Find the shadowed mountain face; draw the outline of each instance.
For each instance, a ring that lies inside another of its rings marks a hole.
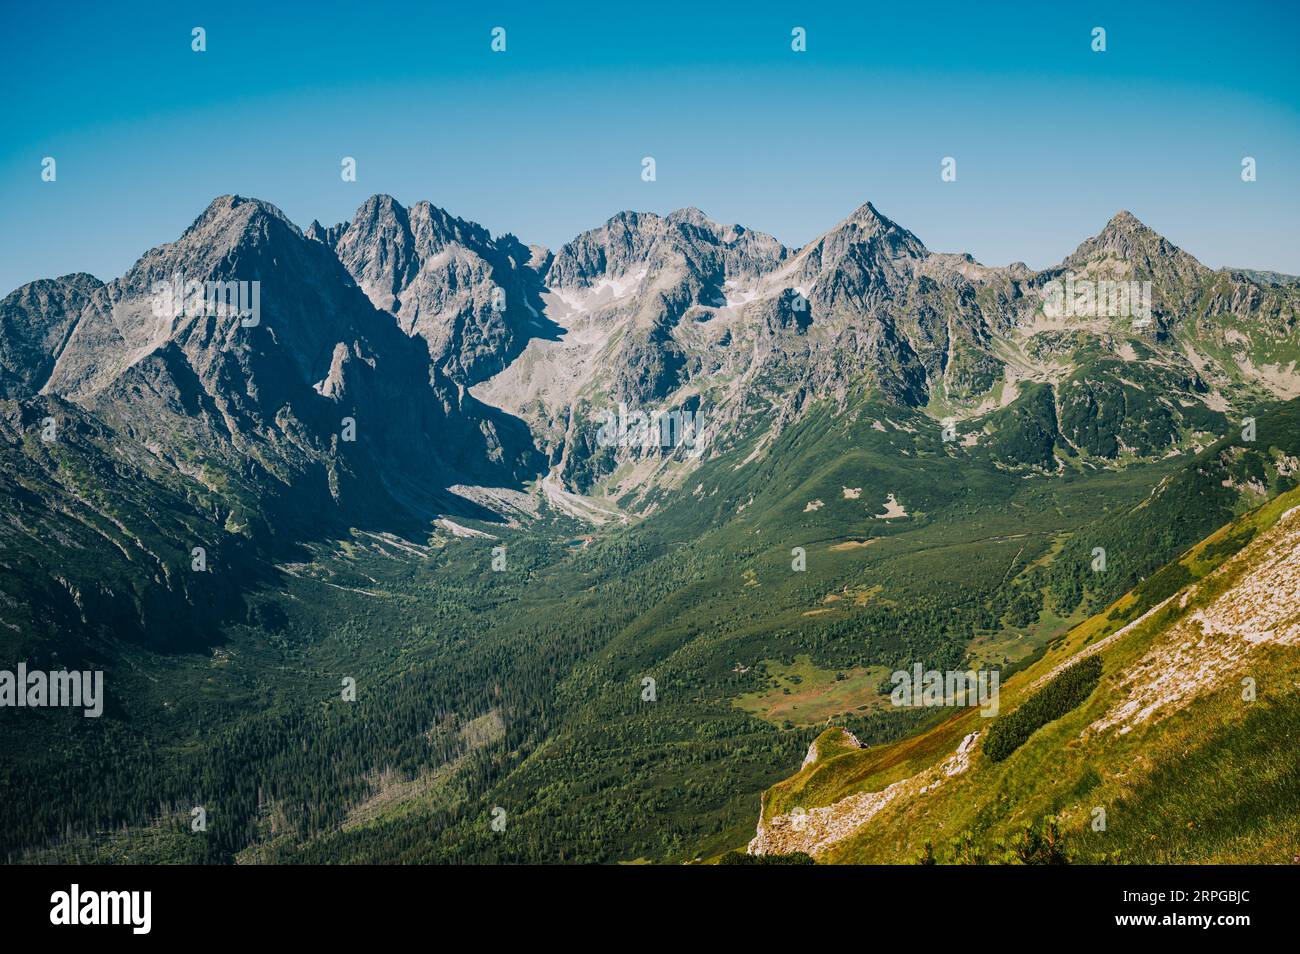
[[[3,389],[9,419],[24,437],[8,443],[3,472],[27,489],[8,498],[12,506],[25,498],[63,516],[39,518],[48,534],[86,535],[84,559],[54,576],[69,595],[104,587],[115,610],[85,614],[86,622],[124,634],[147,626],[146,598],[163,606],[167,593],[185,594],[191,548],[267,553],[356,526],[416,528],[441,512],[493,515],[445,490],[456,483],[513,486],[536,473],[541,462],[523,425],[473,399],[431,361],[425,341],[405,335],[388,314],[374,309],[328,246],[307,238],[275,208],[257,200],[217,198],[178,241],[150,250],[121,278],[104,285],[84,275],[24,286],[0,305],[5,326],[18,330],[5,338]],[[46,587],[25,585],[16,594],[37,617]],[[34,538],[36,530],[22,517],[5,532],[17,542]],[[246,556],[224,581],[260,575]],[[228,283],[232,298],[204,297],[213,283]],[[190,608],[208,616],[201,599]],[[115,574],[132,585],[110,585]],[[150,514],[173,513],[168,522]],[[135,627],[119,624],[134,615]]]
[[[425,343],[405,335],[364,297],[328,247],[308,239],[274,207],[254,200],[226,197],[216,200],[177,242],[151,249],[124,277],[102,286],[77,276],[53,284],[64,293],[56,300],[47,289],[31,285],[10,297],[19,307],[43,294],[52,307],[40,317],[27,312],[29,326],[45,325],[47,354],[37,354],[30,367],[51,366],[43,381],[29,374],[25,394],[39,390],[73,400],[179,467],[214,468],[275,497],[278,487],[301,498],[305,514],[333,502],[363,514],[389,490],[392,496],[419,500],[413,492],[476,478],[509,484],[529,475],[527,438],[500,415],[481,406],[431,363]],[[173,289],[216,282],[246,283],[257,312],[190,300],[177,308]],[[505,446],[502,432],[517,442]]]
[[[326,233],[317,226],[310,234],[334,249],[339,259],[375,307],[391,314],[405,333],[423,339],[436,366],[454,380],[468,385],[503,369],[531,337],[548,334],[550,328],[540,313],[539,289],[545,253],[527,248],[508,234],[495,241],[483,227],[458,219],[424,201],[406,209],[388,196],[374,196],[359,208],[353,220]]]
[[[35,393],[48,381],[55,361],[91,300],[104,285],[88,274],[74,274],[56,279],[44,279],[33,282],[13,292],[0,303],[0,397],[8,399]]]
[[[176,469],[147,446],[127,438],[75,403],[47,395],[20,401],[0,401],[0,438],[6,449],[0,464],[0,498],[5,502],[0,537],[0,605],[17,657],[76,666],[103,661],[111,646],[138,644],[158,652],[201,651],[221,641],[220,624],[244,616],[241,590],[267,579],[266,567],[258,560],[253,534],[264,529],[272,514],[259,512],[252,501],[214,491]],[[214,572],[193,572],[198,547],[202,566]]]

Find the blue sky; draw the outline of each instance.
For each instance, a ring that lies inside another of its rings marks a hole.
[[[1211,266],[1238,265],[1300,273],[1300,6],[1291,2],[798,4],[653,2],[648,4],[336,3],[17,3],[7,0],[0,13],[0,294],[38,277],[85,270],[105,279],[121,274],[147,248],[176,238],[214,196],[231,192],[270,200],[298,223],[343,221],[370,193],[387,192],[408,203],[424,198],[493,230],[555,247],[623,208],[664,212],[687,205],[773,234],[793,247],[815,237],[868,199],[935,250],[968,251],[987,264],[1052,265],[1124,207]],[[1257,158],[1258,182],[1241,182],[1241,157]],[[358,182],[340,180],[341,157],[357,158]],[[807,28],[808,52],[791,52],[790,30]],[[193,26],[207,29],[207,53],[190,51]],[[494,26],[507,28],[507,52],[489,50]],[[957,159],[957,182],[939,181],[944,156]],[[58,160],[57,182],[40,181],[44,156]],[[1094,26],[1107,29],[1107,52],[1089,49]],[[641,158],[657,161],[657,182],[641,181]]]

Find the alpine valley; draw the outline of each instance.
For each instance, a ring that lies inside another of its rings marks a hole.
[[[71,707],[0,706],[0,858],[13,862],[373,863],[378,862],[1274,862],[1300,857],[1300,533],[1300,279],[1270,272],[1208,268],[1124,211],[1046,271],[935,252],[868,203],[801,249],[688,207],[665,216],[624,211],[555,251],[523,244],[430,205],[372,196],[348,222],[302,230],[266,201],[222,195],[183,233],[107,284],[85,273],[31,282],[0,300],[0,669],[103,671],[102,716]],[[999,673],[1000,712],[892,704],[895,671]],[[159,308],[176,281],[205,289],[243,282],[259,290],[256,321],[222,308]]]

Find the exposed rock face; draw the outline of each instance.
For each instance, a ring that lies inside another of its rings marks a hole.
[[[975,745],[980,735],[977,731],[964,737],[955,752],[938,765],[896,782],[877,792],[866,792],[848,796],[829,805],[808,810],[795,810],[759,822],[757,833],[746,849],[750,855],[802,853],[816,857],[835,845],[857,834],[873,817],[893,803],[922,797],[968,769],[975,754]],[[814,763],[805,760],[803,769]]]
[[[1234,684],[1251,669],[1247,664],[1253,654],[1270,646],[1293,647],[1300,645],[1300,508],[1294,508],[1283,515],[1273,527],[1253,541],[1196,589],[1221,589],[1208,605],[1194,610],[1170,628],[1119,678],[1114,705],[1086,731],[1127,733],[1146,722],[1164,718],[1191,705],[1195,699],[1226,684]],[[1179,597],[1184,607],[1195,594],[1188,592]]]
[[[1006,268],[983,267],[968,255],[935,253],[868,203],[801,251],[789,251],[767,236],[713,222],[694,208],[669,215],[624,212],[558,250],[546,274],[545,313],[564,329],[556,340],[533,340],[518,360],[474,390],[487,401],[527,419],[569,485],[583,491],[630,463],[636,478],[608,490],[632,506],[669,470],[619,449],[600,449],[590,436],[591,422],[618,401],[638,409],[696,407],[712,422],[707,453],[717,453],[760,432],[769,440],[805,412],[813,395],[846,409],[865,392],[959,420],[982,419],[969,441],[991,445],[1005,465],[1057,473],[1061,456],[1111,461],[1173,453],[1221,432],[1234,402],[1290,396],[1300,385],[1295,365],[1277,359],[1295,349],[1300,288],[1209,271],[1125,212],[1056,267],[1035,273],[1020,262]],[[1048,316],[1044,303],[1052,284],[1148,282],[1151,317],[1099,307],[1063,318]]]
[[[582,288],[642,272],[651,277],[651,286],[663,289],[678,283],[685,283],[693,300],[698,304],[717,305],[724,281],[756,278],[780,264],[790,253],[770,236],[735,225],[726,226],[712,221],[697,209],[689,208],[662,217],[649,213],[622,212],[608,220],[602,227],[583,233],[557,252],[546,276],[548,286]],[[713,291],[711,298],[703,293]]]
[[[416,502],[422,494],[429,508],[439,487],[459,482],[509,483],[534,473],[539,465],[521,428],[473,400],[431,363],[424,343],[410,338],[361,294],[329,246],[308,239],[272,205],[228,195],[215,200],[178,241],[151,250],[123,277],[103,286],[85,276],[28,286],[6,299],[6,315],[35,302],[42,305],[42,324],[24,314],[25,328],[46,328],[39,345],[49,374],[39,358],[27,361],[28,374],[6,377],[7,393],[23,397],[39,387],[75,401],[128,438],[141,441],[174,466],[213,467],[256,491],[271,506],[297,511],[307,523],[319,520],[321,507],[343,506],[356,517]],[[255,316],[191,301],[177,315],[158,303],[175,304],[159,287],[188,283],[243,283],[258,290]],[[355,441],[342,438],[344,417],[355,421]]]
[[[17,289],[0,302],[0,398],[14,398],[36,393],[45,385],[71,333],[95,295],[104,285],[88,274],[73,274],[57,279],[39,280]]]
[[[788,251],[770,236],[711,221],[693,207],[662,217],[646,213],[620,213],[600,228],[585,233],[558,251],[546,277],[547,286],[563,297],[583,301],[578,309],[606,311],[606,320],[623,324],[622,340],[613,359],[613,396],[637,405],[664,400],[693,375],[691,348],[675,330],[689,312],[730,306],[729,288],[743,287],[770,272],[788,257]],[[608,293],[608,305],[600,296]]]
[[[459,219],[425,201],[406,209],[389,196],[374,196],[361,206],[352,221],[335,234],[321,233],[321,241],[332,246],[345,267],[375,307],[391,313],[405,333],[423,338],[437,367],[457,382],[469,385],[503,369],[521,350],[531,336],[549,334],[549,325],[541,317],[539,265],[547,261],[545,250],[530,249],[508,234],[495,241],[484,227]]]

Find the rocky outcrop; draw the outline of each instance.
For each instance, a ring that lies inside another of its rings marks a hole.
[[[33,359],[27,375],[5,375],[6,388],[29,391],[37,385],[79,404],[128,440],[137,441],[175,469],[210,470],[264,502],[270,524],[316,527],[331,512],[343,520],[387,519],[410,507],[436,509],[439,489],[456,483],[514,484],[541,469],[523,427],[475,401],[431,363],[427,347],[373,307],[324,241],[308,239],[272,205],[234,195],[216,199],[177,241],[150,250],[121,278],[102,286],[85,275],[27,288],[10,296],[8,314],[40,305],[40,314],[23,316],[28,325],[46,327],[41,350],[48,353],[49,374]],[[232,299],[209,296],[214,284],[232,290]]]
[[[339,259],[374,306],[391,314],[405,333],[423,339],[436,366],[453,380],[468,386],[501,370],[521,351],[531,337],[549,334],[553,330],[541,313],[539,266],[549,261],[545,249],[529,248],[510,235],[494,240],[485,228],[453,216],[425,201],[406,209],[390,196],[374,196],[361,206],[351,222],[333,237],[321,232],[321,239],[333,247]]]
[[[0,399],[22,398],[36,394],[44,387],[71,334],[103,284],[92,276],[83,273],[35,281],[16,290],[0,301]]]
[[[1114,731],[1124,735],[1146,722],[1161,719],[1187,707],[1198,697],[1251,674],[1250,659],[1266,647],[1300,647],[1300,508],[1294,508],[1192,591],[1177,596],[1185,608],[1201,589],[1219,592],[1205,606],[1196,608],[1162,634],[1142,657],[1120,676],[1115,694],[1118,698],[1102,717],[1090,725],[1087,732]]]
[[[955,752],[938,765],[910,777],[897,781],[878,791],[851,795],[826,806],[806,810],[798,808],[760,821],[756,834],[746,848],[751,855],[803,853],[816,857],[838,843],[855,835],[877,814],[894,803],[924,796],[942,785],[949,779],[966,771],[975,752],[975,744],[979,736],[978,732],[966,735]],[[805,759],[804,769],[811,764]]]

